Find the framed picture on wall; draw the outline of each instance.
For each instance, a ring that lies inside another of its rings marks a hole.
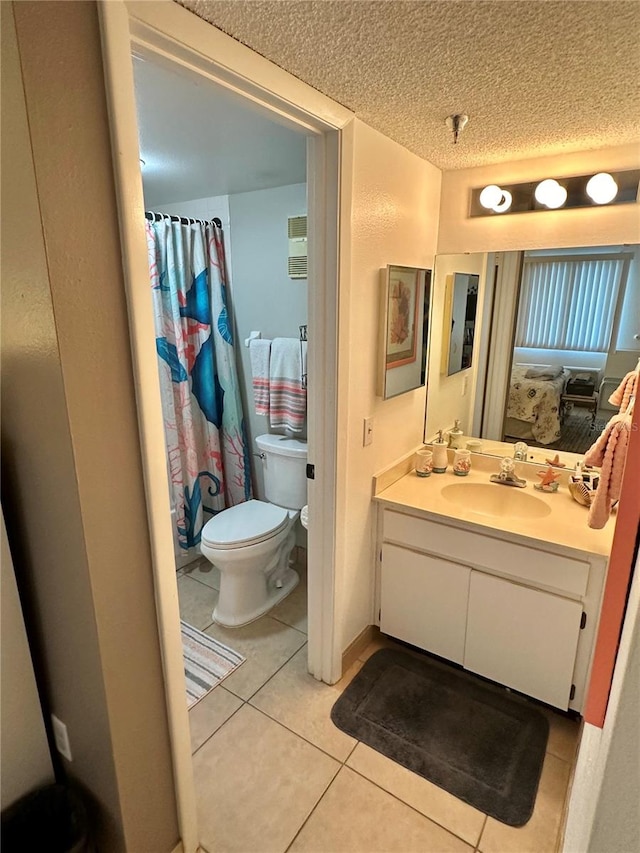
[[[387,317],[386,364],[387,369],[396,368],[414,362],[416,358],[417,344],[419,269],[396,266],[388,266],[387,270],[388,274],[387,301]]]

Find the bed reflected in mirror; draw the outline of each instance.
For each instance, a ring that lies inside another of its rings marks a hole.
[[[584,455],[618,408],[608,400],[626,374],[635,369],[640,353],[640,247],[627,245],[478,254],[436,257],[434,276],[434,302],[442,301],[446,324],[447,280],[454,269],[478,273],[477,309],[471,370],[458,377],[450,371],[450,356],[443,341],[439,354],[435,342],[430,355],[434,361],[440,358],[439,382],[430,387],[424,439],[431,440],[438,429],[450,429],[455,418],[461,419],[465,435],[483,440],[483,452],[505,452],[491,442],[523,442],[536,451],[528,456],[540,462],[558,452]]]

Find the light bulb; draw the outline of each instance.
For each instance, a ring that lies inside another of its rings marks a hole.
[[[599,173],[590,178],[586,186],[587,195],[597,204],[606,204],[613,200],[616,196],[619,188],[611,175],[607,173]]]
[[[537,186],[535,192],[535,199],[541,204],[551,209],[556,209],[560,207],[565,203],[567,196],[567,190],[563,187],[554,179],[546,179]]]
[[[494,209],[495,206],[501,202],[503,196],[503,192],[499,186],[495,185],[487,185],[481,192],[479,198],[480,204],[487,209]]]

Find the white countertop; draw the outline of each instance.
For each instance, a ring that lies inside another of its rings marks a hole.
[[[443,487],[456,483],[489,483],[490,473],[498,473],[498,460],[473,454],[473,470],[465,477],[457,477],[449,468],[445,474],[436,474],[423,478],[411,471],[374,495],[374,500],[395,509],[418,511],[436,520],[450,519],[457,526],[462,521],[468,526],[491,530],[529,539],[591,554],[609,557],[615,525],[615,512],[601,531],[587,527],[588,510],[573,500],[567,489],[565,472],[557,493],[545,493],[533,489],[533,484],[539,482],[536,472],[541,469],[540,465],[518,463],[517,474],[527,480],[527,486],[523,489],[492,483],[492,488],[526,493],[548,504],[551,513],[543,518],[529,518],[487,515],[446,499],[442,494]]]

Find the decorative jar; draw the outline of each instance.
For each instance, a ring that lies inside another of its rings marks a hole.
[[[421,450],[416,452],[415,459],[415,465],[416,475],[420,477],[428,477],[432,473],[433,467],[433,454],[431,450]]]
[[[471,454],[469,450],[463,449],[456,449],[454,454],[453,469],[454,474],[458,476],[467,476],[471,468]]]

